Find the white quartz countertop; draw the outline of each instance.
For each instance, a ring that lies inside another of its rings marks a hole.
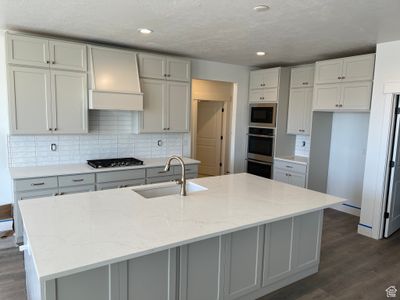
[[[97,169],[92,167],[87,164],[73,164],[57,165],[41,166],[21,167],[17,167],[9,168],[10,174],[12,179],[24,179],[42,177],[58,176],[67,175],[79,174],[92,173],[125,170],[147,168],[155,167],[164,166],[167,159],[167,158],[140,159],[145,163],[143,165],[137,166],[131,166],[112,168],[103,168]],[[185,164],[199,164],[200,161],[189,158],[183,157]],[[176,166],[179,163],[175,160],[171,163]]]
[[[277,157],[273,158],[276,160],[280,160],[295,163],[306,165],[308,164],[309,160],[309,158],[308,157],[300,156],[280,156],[282,157]]]
[[[184,197],[176,195],[147,199],[132,191],[133,188],[118,189],[21,201],[20,207],[28,242],[28,248],[33,256],[37,273],[40,280],[51,279],[113,263],[216,236],[325,208],[343,202],[343,199],[248,174],[238,174],[194,179],[189,181],[207,188],[207,190],[191,193]]]

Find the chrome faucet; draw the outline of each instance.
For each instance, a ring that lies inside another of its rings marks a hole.
[[[177,184],[180,184],[181,186],[180,194],[181,196],[185,196],[187,195],[186,190],[186,179],[185,164],[182,158],[178,156],[174,155],[172,155],[167,159],[166,164],[164,170],[165,172],[169,171],[171,163],[171,161],[175,159],[181,164],[182,172],[182,176],[180,180],[177,180]]]

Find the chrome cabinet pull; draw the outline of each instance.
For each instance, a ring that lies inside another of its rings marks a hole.
[[[292,169],[294,167],[287,165],[286,166],[286,167]]]
[[[301,83],[304,85],[308,85],[310,83],[306,82]]]
[[[31,186],[41,186],[45,184],[44,182],[39,182],[41,183],[31,183]]]
[[[50,64],[50,61],[48,60],[47,59],[46,64]]]
[[[76,182],[82,182],[85,180],[83,179],[74,179],[71,181]]]

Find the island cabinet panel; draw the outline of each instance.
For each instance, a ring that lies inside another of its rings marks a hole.
[[[222,260],[223,256],[222,249],[222,241],[221,237],[217,237],[201,241],[180,247],[180,259],[179,300],[202,300],[206,299],[211,300],[218,300],[222,299],[222,268],[223,264]]]
[[[236,299],[250,293],[258,290],[261,286],[262,264],[264,226],[258,226],[232,233],[224,236],[225,245],[224,292],[224,300]]]
[[[176,248],[167,250],[137,258],[128,261],[128,300],[175,300],[176,294],[176,264],[177,260],[176,255]]]
[[[322,221],[323,215],[322,211],[318,211],[295,217],[293,221],[293,254],[292,267],[295,272],[299,272],[319,263],[320,246],[322,229]]]
[[[265,232],[264,252],[263,275],[263,286],[266,286],[280,280],[289,275],[292,270],[291,262],[292,258],[292,242],[293,222],[293,218],[292,218],[272,223],[266,225]]]
[[[79,300],[109,300],[109,265],[95,269],[86,271],[52,280],[46,282],[46,300],[72,300],[70,299]]]

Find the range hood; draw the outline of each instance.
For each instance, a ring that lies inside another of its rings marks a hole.
[[[89,46],[89,109],[115,110],[143,111],[143,94],[141,91],[138,71],[137,56],[136,52],[104,47]]]

